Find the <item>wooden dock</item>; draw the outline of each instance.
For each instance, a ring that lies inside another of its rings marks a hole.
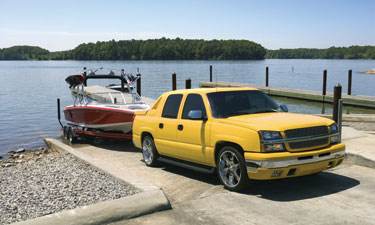
[[[333,103],[333,92],[327,92],[326,96],[322,96],[322,92],[318,91],[303,90],[287,88],[272,87],[258,86],[250,84],[239,83],[227,82],[200,82],[200,88],[227,87],[252,87],[257,88],[263,91],[269,95],[272,96],[284,97],[296,99],[306,100],[320,102],[324,102]],[[375,96],[362,96],[350,95],[342,94],[343,104],[345,105],[356,106],[375,109]]]

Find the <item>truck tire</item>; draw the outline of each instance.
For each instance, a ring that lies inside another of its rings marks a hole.
[[[157,160],[158,156],[159,156],[155,146],[153,138],[150,136],[148,135],[144,137],[142,141],[142,148],[143,158],[146,165],[147,166],[152,167],[157,166],[158,162]]]
[[[245,188],[249,182],[245,162],[243,155],[239,151],[239,150],[234,147],[230,146],[224,146],[220,151],[216,160],[217,170],[219,179],[226,189],[233,191],[239,191]]]

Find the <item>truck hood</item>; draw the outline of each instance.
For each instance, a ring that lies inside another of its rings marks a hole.
[[[327,126],[331,125],[334,121],[332,120],[317,116],[310,115],[304,114],[288,113],[280,112],[274,112],[270,113],[250,114],[248,115],[234,116],[223,119],[219,119],[220,122],[233,125],[245,127],[257,131],[261,130],[278,131],[284,131],[290,129],[294,129],[307,127],[320,126]]]

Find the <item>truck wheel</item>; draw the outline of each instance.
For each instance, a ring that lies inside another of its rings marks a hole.
[[[73,144],[77,142],[77,137],[75,137],[73,131],[72,127],[69,127],[68,132],[68,138],[69,142]]]
[[[224,146],[220,151],[217,158],[217,163],[216,161],[218,175],[220,180],[223,184],[225,188],[231,191],[239,191],[247,186],[249,180],[247,174],[247,172],[244,159],[237,149],[231,146]]]
[[[158,155],[154,142],[153,138],[149,136],[145,136],[143,139],[142,146],[143,158],[146,165],[147,166],[153,167],[157,165],[157,161]]]

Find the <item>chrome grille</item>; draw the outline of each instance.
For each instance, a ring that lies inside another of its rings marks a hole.
[[[284,131],[286,138],[297,138],[301,137],[318,136],[325,135],[329,134],[327,126],[315,126],[317,127],[313,127],[294,129]],[[296,142],[292,142],[288,143],[290,148],[296,150],[296,149],[311,148],[313,147],[327,145],[328,143],[328,138],[321,138],[321,139]]]

